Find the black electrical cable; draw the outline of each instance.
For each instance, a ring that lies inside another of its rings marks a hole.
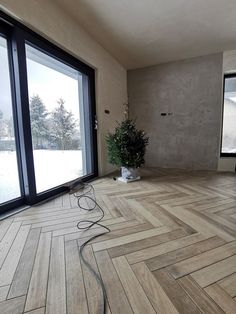
[[[77,199],[77,203],[80,208],[87,211],[91,211],[97,209],[101,212],[101,216],[97,220],[93,221],[89,220],[82,220],[77,223],[77,229],[87,231],[94,226],[99,226],[105,229],[105,231],[93,236],[87,240],[80,246],[79,250],[79,254],[81,259],[86,266],[96,279],[102,290],[103,299],[102,302],[102,309],[101,313],[104,314],[106,313],[107,304],[106,289],[101,277],[94,269],[91,265],[88,260],[86,260],[83,254],[84,249],[90,242],[99,237],[105,234],[110,232],[110,229],[104,225],[100,223],[103,218],[105,214],[104,211],[98,203],[97,203],[95,194],[94,187],[90,184],[81,183],[80,187],[81,193],[75,192],[74,195]],[[86,207],[82,204],[82,200],[87,203]],[[86,226],[81,226],[82,224],[86,224]]]

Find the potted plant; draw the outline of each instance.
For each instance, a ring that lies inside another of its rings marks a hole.
[[[144,157],[149,139],[146,134],[143,130],[138,130],[135,125],[135,121],[127,118],[117,125],[114,133],[108,133],[106,140],[108,148],[108,154],[109,162],[114,165],[121,167],[121,178],[118,178],[122,181],[128,182],[140,179],[139,175],[138,170],[144,163]]]

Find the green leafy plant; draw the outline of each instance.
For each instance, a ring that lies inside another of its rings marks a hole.
[[[114,133],[108,133],[106,140],[108,148],[108,157],[110,163],[119,167],[123,166],[127,168],[139,168],[144,162],[144,157],[149,139],[145,132],[136,128],[135,123],[132,119],[126,119],[117,125]]]

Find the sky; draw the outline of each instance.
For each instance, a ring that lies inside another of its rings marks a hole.
[[[65,102],[65,106],[67,110],[72,112],[78,120],[79,116],[79,112],[78,89],[78,81],[72,78],[54,70],[31,60],[27,58],[28,87],[29,98],[34,95],[38,94],[42,100],[48,111],[52,111],[57,105],[57,99],[62,98]]]
[[[57,105],[57,101],[60,97],[65,100],[65,105],[66,109],[74,114],[76,120],[79,120],[79,103],[78,80],[39,63],[27,58],[28,91],[29,95],[29,99],[34,95],[38,94],[49,112],[53,110]],[[9,73],[8,56],[7,58],[6,42],[4,38],[0,37],[0,109],[3,113],[6,119],[10,118],[12,114],[12,108]],[[57,61],[57,66],[65,66]]]

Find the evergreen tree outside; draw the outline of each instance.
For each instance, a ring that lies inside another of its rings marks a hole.
[[[0,109],[0,137],[4,136],[3,135],[3,124],[4,122],[3,117],[3,113]]]
[[[0,137],[6,137],[7,135],[7,128],[6,119],[5,121],[3,113],[0,109]]]
[[[77,132],[77,128],[76,127],[77,125],[73,115],[72,112],[67,111],[64,105],[66,103],[65,102],[61,97],[57,102],[58,105],[51,114],[51,122],[52,126],[51,137],[52,141],[57,145],[57,149],[64,150],[73,149],[73,142],[74,136]]]
[[[31,97],[30,102],[30,111],[31,125],[31,129],[33,141],[34,148],[37,149],[42,148],[43,140],[47,138],[48,137],[48,133],[47,120],[48,113],[44,104],[40,97],[37,95],[35,95]]]
[[[14,125],[13,118],[12,116],[6,121],[7,127],[7,133],[9,138],[14,138]]]

